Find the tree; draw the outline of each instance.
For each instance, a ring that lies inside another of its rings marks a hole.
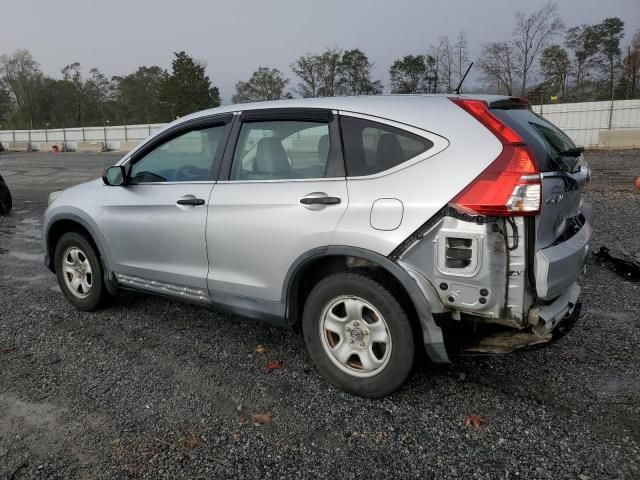
[[[80,64],[81,63],[75,62],[64,67],[61,71],[64,80],[70,83],[73,88],[75,109],[75,122],[77,126],[84,126],[83,108],[84,104],[84,88]]]
[[[594,56],[597,51],[597,42],[595,30],[593,26],[585,25],[580,25],[568,29],[566,34],[565,41],[567,47],[573,51],[574,59],[572,71],[575,79],[574,86],[576,100],[580,101],[583,95],[585,80],[594,64]]]
[[[192,58],[186,52],[174,52],[175,57],[172,62],[172,73],[165,77],[160,86],[159,99],[165,110],[173,118],[179,117],[195,111],[219,106],[221,102],[218,88],[213,86],[205,71],[205,64]]]
[[[339,70],[341,61],[342,51],[335,49],[328,49],[318,57],[318,60],[321,83],[318,93],[320,97],[331,97],[337,95],[339,91]]]
[[[527,84],[534,62],[552,38],[562,30],[564,25],[557,12],[558,8],[556,3],[549,2],[537,11],[527,14],[519,11],[515,13],[516,21],[516,26],[513,33],[513,41],[515,57],[515,64],[521,77],[521,96],[527,96]]]
[[[340,61],[338,75],[338,80],[340,93],[347,95],[378,94],[382,93],[382,85],[379,80],[371,81],[371,71],[374,65],[369,60],[366,54],[358,49],[352,49],[344,52]]]
[[[493,42],[485,45],[481,54],[479,61],[479,66],[485,83],[508,95],[513,95],[514,83],[517,79],[516,74],[516,67],[514,47],[510,43],[504,42]]]
[[[305,56],[301,56],[290,66],[295,75],[299,77],[300,81],[297,86],[296,92],[305,98],[318,97],[321,85],[322,85],[322,74],[320,61],[317,55],[308,54]]]
[[[455,42],[454,50],[455,62],[456,86],[459,84],[468,66],[469,61],[468,50],[468,39],[464,30],[460,30]]]
[[[640,29],[635,33],[631,44],[628,48],[628,52],[623,61],[624,73],[625,94],[625,98],[635,98],[640,87]]]
[[[540,66],[545,79],[545,82],[564,98],[567,86],[567,81],[571,63],[568,55],[565,49],[558,45],[553,45],[543,50],[540,62]]]
[[[439,56],[438,52],[432,49],[433,54],[429,54],[424,57],[425,67],[425,71],[423,91],[425,93],[437,93],[439,82],[439,77],[438,77],[440,65],[439,64]]]
[[[401,59],[395,60],[389,69],[392,91],[392,93],[410,94],[421,93],[424,91],[425,78],[427,73],[425,59],[424,55],[406,55]]]
[[[444,36],[439,39],[439,43],[437,49],[439,53],[440,72],[439,77],[442,83],[442,87],[445,92],[452,92],[454,87],[453,83],[454,81],[455,63],[455,58],[454,47],[451,45],[447,36]]]
[[[2,128],[6,128],[8,122],[10,122],[13,109],[13,104],[11,96],[9,91],[0,81],[0,125],[2,125]]]
[[[123,123],[152,123],[165,121],[171,118],[162,111],[160,104],[160,88],[168,74],[165,70],[157,66],[141,66],[135,72],[123,77],[113,77],[115,96],[115,111]]]
[[[610,98],[613,99],[614,93],[615,76],[621,54],[620,43],[624,35],[624,22],[616,17],[604,19],[600,24],[594,26],[596,38],[598,55],[602,61],[603,68],[608,78]]]
[[[3,84],[10,92],[20,112],[24,115],[28,128],[34,129],[34,122],[35,100],[37,92],[41,85],[43,75],[38,64],[33,58],[29,51],[25,50],[16,50],[12,56],[4,55],[0,56],[0,80]]]
[[[254,102],[268,100],[276,100],[288,97],[284,92],[286,86],[289,82],[278,69],[270,69],[266,67],[260,67],[254,72],[249,80],[245,82],[241,81],[236,83],[236,93],[232,98],[232,103],[241,103]]]

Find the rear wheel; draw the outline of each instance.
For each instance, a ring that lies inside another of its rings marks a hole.
[[[95,250],[87,238],[76,232],[64,233],[57,243],[55,251],[55,269],[59,285],[67,300],[79,310],[88,311],[95,310],[108,295],[104,286],[102,266]]]
[[[314,287],[306,301],[303,317],[303,330],[308,352],[319,370],[331,383],[348,392],[367,397],[382,397],[396,390],[404,383],[412,368],[415,351],[414,339],[410,323],[405,311],[390,289],[378,281],[363,274],[339,273],[325,278]]]

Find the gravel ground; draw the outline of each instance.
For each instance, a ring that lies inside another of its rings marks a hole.
[[[114,306],[91,315],[76,311],[63,299],[54,276],[41,265],[40,226],[48,192],[94,177],[118,158],[112,155],[46,154],[5,154],[0,155],[0,170],[13,190],[15,206],[11,216],[0,219],[0,478],[359,478],[391,476],[397,478],[549,478],[555,479],[640,478],[640,284],[628,282],[593,261],[585,280],[583,316],[571,333],[550,347],[503,356],[463,357],[454,368],[419,367],[404,389],[381,401],[364,400],[335,390],[316,373],[307,356],[300,334],[150,296],[124,292]],[[586,194],[596,211],[595,248],[620,241],[626,249],[640,253],[640,195],[632,186],[640,171],[640,151],[587,153],[595,177]],[[464,428],[465,418],[473,413],[485,419],[480,429]],[[250,415],[271,413],[272,421],[256,426]],[[268,361],[283,361],[283,368],[267,372]]]

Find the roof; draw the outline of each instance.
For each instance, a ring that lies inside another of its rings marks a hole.
[[[227,105],[194,113],[178,119],[178,122],[201,117],[224,113],[252,110],[279,108],[313,108],[338,110],[376,114],[373,112],[387,109],[391,109],[402,106],[408,103],[425,102],[456,96],[455,94],[417,94],[415,95],[372,95],[329,97],[303,98]],[[508,96],[500,95],[459,95],[460,97],[481,99],[490,103],[495,101],[508,99]]]

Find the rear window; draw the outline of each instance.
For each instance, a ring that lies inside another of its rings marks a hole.
[[[491,109],[492,113],[516,131],[532,148],[541,171],[574,171],[578,163],[578,158],[560,154],[564,151],[575,148],[574,142],[559,128],[542,117],[527,109]]]
[[[384,124],[354,117],[341,116],[341,124],[347,173],[349,177],[372,175],[392,168],[426,151],[432,147],[433,143],[427,139],[401,129]]]

